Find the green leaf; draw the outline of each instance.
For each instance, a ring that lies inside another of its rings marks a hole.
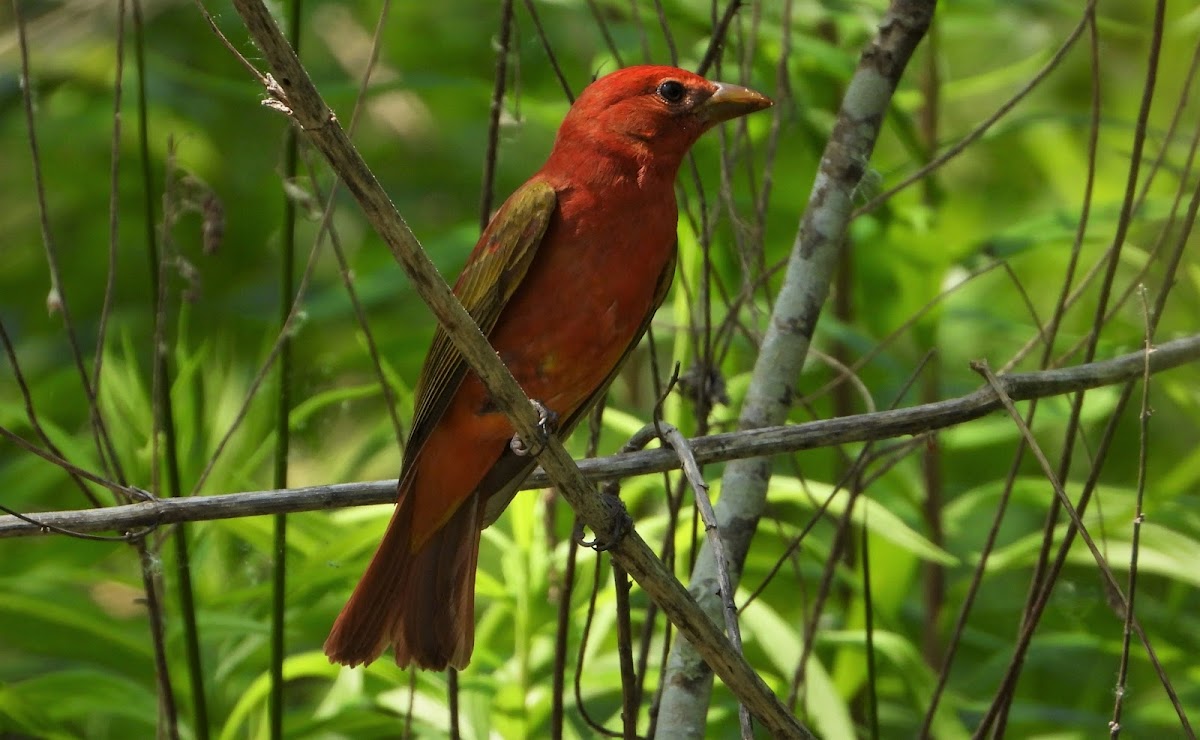
[[[924,560],[949,566],[958,564],[959,560],[955,556],[934,544],[907,525],[898,517],[866,495],[860,495],[855,505],[851,519],[859,527],[865,527],[873,534],[888,540],[902,549]],[[849,493],[843,489],[833,494],[833,486],[815,481],[807,481],[803,486],[797,478],[777,475],[772,477],[769,495],[772,501],[778,503],[787,502],[808,510],[815,510],[816,506],[810,492],[818,504],[833,495],[827,510],[835,517],[843,513],[849,500]],[[714,491],[720,487],[713,485]]]

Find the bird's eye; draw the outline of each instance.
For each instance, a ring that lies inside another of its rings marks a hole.
[[[669,103],[679,103],[684,97],[686,90],[683,84],[675,80],[667,80],[660,83],[657,89],[658,95],[665,101]]]

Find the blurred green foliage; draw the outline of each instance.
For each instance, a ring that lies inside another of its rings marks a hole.
[[[285,196],[301,202],[300,245],[312,244],[320,202],[307,178],[281,183],[284,118],[259,104],[261,92],[188,3],[160,0],[144,7],[149,179],[140,164],[133,28],[125,26],[114,287],[99,398],[129,481],[151,486],[153,304],[146,233],[168,239],[167,333],[184,487],[190,490],[228,430],[277,333],[281,216]],[[959,395],[980,385],[966,362],[983,356],[999,367],[1048,321],[1072,251],[1086,177],[1091,77],[1085,37],[1038,90],[960,156],[852,226],[853,264],[841,313],[825,312],[816,347],[851,361],[871,350],[948,286],[998,259],[1011,266],[979,275],[901,333],[859,374],[877,407]],[[156,686],[137,557],[128,545],[52,537],[0,541],[0,736],[147,737],[155,730]],[[489,2],[392,3],[377,70],[357,123],[355,142],[444,275],[453,276],[475,240],[499,17]],[[1018,433],[998,415],[941,434],[942,542],[927,529],[921,456],[910,456],[873,482],[854,524],[869,535],[881,725],[886,738],[917,731],[939,670],[922,653],[926,630],[947,640],[996,507]],[[109,265],[109,195],[117,23],[108,3],[21,2],[28,26],[36,123],[48,221],[74,329],[91,368]],[[779,149],[765,162],[770,117],[748,121],[752,156],[731,173],[737,211],[749,220],[769,163],[773,188],[762,228],[765,266],[786,258],[841,93],[885,6],[869,3],[796,3],[787,29],[779,2],[750,3],[736,21],[719,76],[777,92],[785,36],[790,95],[779,99]],[[361,672],[330,667],[319,650],[327,629],[382,533],[389,510],[380,507],[290,516],[286,728],[292,737],[395,737],[410,706],[416,729],[437,737],[447,725],[445,676],[404,674],[384,660]],[[571,518],[543,496],[524,493],[483,540],[474,663],[461,677],[464,737],[540,737],[549,727],[555,613]],[[928,158],[921,112],[937,69],[937,142],[956,142],[1032,77],[1077,23],[1076,3],[942,2],[933,63],[926,43],[908,72],[861,190],[864,203]],[[12,9],[0,9],[0,320],[11,337],[43,427],[75,465],[101,470],[61,312],[46,311],[50,287],[24,117]],[[318,256],[294,340],[291,486],[395,477],[400,453],[336,264],[327,247]],[[1200,475],[1200,372],[1190,367],[1155,378],[1137,611],[1185,707],[1199,708],[1200,519],[1192,502]],[[259,517],[191,525],[192,564],[213,737],[265,736],[272,521]],[[1013,736],[1095,736],[1111,715],[1122,628],[1086,551],[1079,546],[1059,584],[1023,672],[1007,731]],[[967,737],[991,700],[1011,650],[1052,491],[1028,455],[934,725],[936,737]],[[1079,260],[1083,271],[1096,264],[1112,240],[1124,191],[1150,36],[1150,2],[1102,2],[1099,27],[1101,123],[1091,219]],[[341,192],[334,221],[404,418],[433,324],[430,316],[350,198]],[[838,571],[837,594],[822,616],[802,702],[806,720],[827,738],[861,735],[865,681],[862,570],[853,557]],[[1172,4],[1146,151],[1167,153],[1123,247],[1116,290],[1130,287],[1166,225],[1197,119],[1193,102],[1174,141],[1164,141],[1200,30],[1198,10]],[[527,14],[518,9],[492,207],[540,165],[567,104]],[[837,525],[826,519],[743,616],[748,657],[783,694],[801,652],[801,628]],[[306,66],[343,124],[350,122],[380,3],[308,2],[301,47]],[[846,467],[842,452],[821,449],[779,461],[769,512],[746,566],[742,597],[757,587]],[[1137,477],[1137,408],[1127,410],[1087,520],[1121,578],[1127,573]],[[199,494],[269,488],[275,381],[268,377]],[[584,0],[535,3],[572,90],[617,66]],[[0,504],[23,513],[87,505],[59,470],[6,442],[0,445]],[[680,280],[653,327],[662,355],[692,364],[702,253],[682,217]],[[620,693],[611,589],[600,592],[581,692],[591,717],[619,727]],[[754,296],[720,366],[733,402],[714,411],[718,428],[734,423],[779,271]],[[671,60],[653,3],[597,2],[624,62]],[[649,356],[639,351],[612,393],[599,450],[610,454],[652,414]],[[1136,640],[1124,723],[1136,737],[1176,734],[1180,725]],[[708,44],[713,8],[702,0],[663,0],[679,66],[695,68]],[[193,737],[171,548],[161,547],[169,657],[185,737]],[[1156,338],[1197,331],[1200,277],[1193,238]],[[661,476],[626,481],[622,494],[647,540],[660,543],[667,526]],[[1077,495],[1116,392],[1089,392],[1067,491]],[[1101,358],[1141,347],[1144,317],[1135,295],[1101,334]],[[726,292],[747,279],[728,218],[721,221],[711,261]],[[0,425],[34,439],[10,365],[0,365]],[[1042,404],[1035,428],[1048,455],[1059,454],[1070,404],[1057,398]],[[582,552],[572,604],[571,650],[580,645],[595,554]],[[1059,351],[1086,337],[1098,297],[1094,286],[1065,317]],[[709,205],[718,191],[721,135],[709,135],[695,151]],[[230,6],[209,2],[219,27],[254,64],[262,62]],[[224,212],[217,251],[203,253],[200,203],[211,194]],[[718,686],[709,720],[714,738],[736,732],[736,703]],[[866,410],[864,398],[818,397],[795,420]],[[932,615],[920,584],[928,563],[945,567],[945,604]],[[813,357],[798,387],[814,391],[838,374]],[[685,579],[694,542],[688,522],[675,533],[679,574]],[[932,350],[931,384],[905,392],[909,376]],[[591,736],[568,689],[568,734]],[[672,398],[668,418],[694,431],[690,404]],[[1163,275],[1161,254],[1143,278],[1154,300]],[[697,218],[699,193],[685,174],[683,202]],[[326,191],[331,180],[313,151],[303,152]],[[648,601],[635,589],[635,635]],[[164,207],[183,212],[160,234]],[[714,322],[727,311],[714,290]]]

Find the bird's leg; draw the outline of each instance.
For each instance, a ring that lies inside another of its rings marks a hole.
[[[557,430],[559,415],[536,400],[530,400],[539,415],[538,427],[539,435],[537,448],[532,448],[525,443],[518,434],[514,434],[509,444],[511,451],[519,456],[535,456],[541,453],[552,434]]]
[[[605,485],[601,487],[599,502],[601,506],[609,511],[609,519],[615,522],[613,529],[607,536],[602,537],[598,534],[592,540],[585,540],[583,534],[582,523],[578,523],[573,534],[574,541],[581,546],[591,548],[599,552],[611,551],[633,528],[633,522],[623,502],[619,497],[616,486]]]

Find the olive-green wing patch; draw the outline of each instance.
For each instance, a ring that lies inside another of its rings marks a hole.
[[[486,336],[490,333],[503,309],[523,279],[540,245],[556,205],[556,193],[548,183],[531,180],[512,194],[489,224],[472,252],[455,286],[454,293]],[[440,325],[436,330],[417,385],[412,430],[404,451],[404,468],[405,472],[428,435],[448,406],[464,377],[468,365]]]

